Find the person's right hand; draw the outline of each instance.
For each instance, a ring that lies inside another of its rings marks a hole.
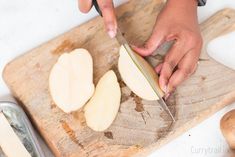
[[[117,30],[117,22],[115,14],[114,9],[113,1],[111,0],[97,0],[97,2],[99,6],[102,13],[105,25],[106,30],[110,37],[113,38],[116,36]],[[84,13],[88,13],[92,7],[92,0],[78,0],[79,7],[80,11]]]

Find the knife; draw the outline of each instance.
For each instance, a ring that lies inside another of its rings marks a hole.
[[[116,38],[120,45],[123,45],[126,50],[133,61],[134,63],[144,76],[147,80],[153,90],[158,97],[159,98],[158,102],[165,111],[171,118],[173,121],[174,122],[175,122],[175,118],[174,117],[170,111],[163,98],[162,97],[162,96],[158,90],[155,83],[153,82],[155,81],[148,73],[144,66],[140,63],[137,57],[138,57],[138,54],[137,54],[132,50],[127,41],[124,37],[118,26],[117,31]],[[102,15],[102,13],[98,5],[97,0],[92,0],[93,4],[96,10],[99,14],[101,17]]]

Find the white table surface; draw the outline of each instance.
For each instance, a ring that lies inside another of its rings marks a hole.
[[[51,39],[88,20],[97,15],[94,9],[88,14],[83,14],[78,11],[76,0],[19,0],[12,1],[8,0],[0,0],[0,72],[2,73],[3,68],[10,60],[39,45]],[[221,134],[219,127],[219,121],[223,115],[223,114],[232,109],[235,108],[235,103],[228,106],[200,124],[168,144],[157,150],[150,157],[190,157],[224,157],[231,156],[231,152],[229,149],[227,144]],[[199,21],[203,21],[220,9],[227,7],[235,8],[235,0],[208,0],[207,6],[198,9]],[[0,100],[6,100],[10,99],[9,91],[1,77],[0,79]],[[40,140],[47,157],[53,156],[51,154],[41,140]],[[115,0],[115,4],[117,5],[128,0]]]

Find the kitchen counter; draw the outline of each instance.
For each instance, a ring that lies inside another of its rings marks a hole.
[[[24,0],[12,1],[2,0],[0,3],[0,24],[1,28],[0,33],[0,72],[2,73],[3,68],[10,60],[39,45],[92,18],[98,15],[94,9],[88,14],[83,14],[78,11],[77,2],[76,0],[67,1],[65,0],[49,0],[51,1],[43,0],[38,1],[36,0]],[[168,144],[164,146],[152,154],[151,157],[160,156],[169,157],[173,156],[178,157],[199,156],[214,157],[229,156],[234,153],[229,150],[228,146],[225,141],[219,129],[219,121],[223,114],[232,109],[235,108],[235,103],[226,107],[208,119]],[[208,18],[211,15],[222,8],[229,7],[235,8],[235,0],[208,0],[207,6],[198,8],[198,13],[199,21],[201,22]],[[7,100],[11,99],[10,93],[1,77],[0,79],[0,100]],[[52,156],[49,150],[40,138],[40,142],[48,157]],[[128,0],[115,0],[115,4],[117,5],[127,1]]]

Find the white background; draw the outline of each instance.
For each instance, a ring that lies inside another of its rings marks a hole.
[[[0,70],[1,74],[6,63],[17,56],[51,39],[88,20],[97,15],[97,13],[93,10],[88,14],[83,14],[78,11],[76,0],[13,0],[0,0]],[[204,157],[202,156],[211,157],[225,157],[230,156],[231,152],[221,134],[219,128],[219,120],[224,113],[234,108],[235,108],[235,103],[225,108],[210,118],[181,136],[175,140],[156,151],[151,157],[159,156],[162,157],[187,157],[191,156]],[[211,15],[222,8],[229,7],[235,8],[235,0],[208,0],[207,6],[198,8],[199,22],[203,21]],[[10,94],[1,77],[0,79],[0,98],[3,99]],[[128,0],[115,0],[115,4],[117,5]]]

